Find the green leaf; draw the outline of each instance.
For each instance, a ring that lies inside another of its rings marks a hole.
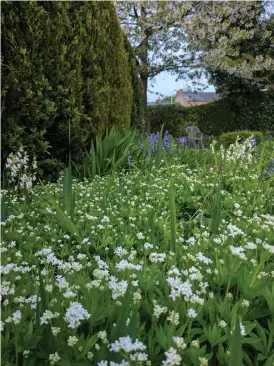
[[[242,353],[241,335],[240,330],[240,323],[238,317],[237,319],[234,331],[232,337],[231,345],[230,349],[230,353],[229,366],[243,366],[242,359],[243,358]]]

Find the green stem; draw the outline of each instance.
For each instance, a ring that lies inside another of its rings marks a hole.
[[[19,365],[18,360],[18,333],[16,330],[15,343],[15,348],[16,356],[15,354],[16,358],[16,366],[17,366]]]

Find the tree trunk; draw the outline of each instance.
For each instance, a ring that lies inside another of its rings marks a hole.
[[[143,89],[143,92],[145,105],[147,105],[147,95],[148,83],[148,79],[147,75],[143,74],[140,75]]]
[[[146,129],[148,133],[150,128],[147,113],[147,99],[148,79],[148,47],[149,45],[148,40],[149,34],[148,29],[143,29],[142,32],[144,38],[142,41],[142,51],[140,55],[142,71],[140,74],[143,89],[145,108]],[[146,9],[142,4],[141,6],[141,15],[143,19],[145,19],[147,14],[146,13]]]

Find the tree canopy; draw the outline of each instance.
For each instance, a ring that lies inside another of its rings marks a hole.
[[[202,71],[206,71],[211,80],[223,94],[227,93],[233,88],[241,88],[249,86],[268,87],[274,84],[273,75],[274,64],[273,57],[274,30],[273,15],[267,13],[268,3],[261,1],[171,1],[160,1],[122,2],[118,1],[116,7],[122,26],[134,49],[145,94],[147,93],[148,79],[152,79],[165,70],[176,75],[180,78],[187,76],[192,78],[200,75]]]

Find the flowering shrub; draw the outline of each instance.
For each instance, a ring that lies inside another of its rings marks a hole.
[[[132,365],[184,365],[189,366],[228,365],[233,354],[233,336],[239,323],[239,342],[246,364],[272,366],[274,359],[273,348],[274,244],[273,182],[262,179],[261,155],[268,165],[274,151],[269,148],[262,151],[246,142],[231,147],[228,152],[211,150],[207,151],[214,163],[210,166],[197,164],[191,169],[182,159],[190,150],[172,154],[168,168],[163,163],[157,168],[138,170],[101,177],[96,176],[91,183],[86,180],[72,183],[76,198],[74,222],[68,225],[61,220],[56,202],[60,198],[62,189],[61,182],[44,186],[36,185],[31,196],[8,192],[9,215],[3,224],[2,269],[2,358],[7,365],[97,365],[101,366]],[[176,211],[172,210],[171,177],[173,182]],[[195,152],[202,163],[205,150]],[[172,237],[175,241],[175,249],[171,250]],[[175,217],[176,225],[171,225],[171,217]]]

